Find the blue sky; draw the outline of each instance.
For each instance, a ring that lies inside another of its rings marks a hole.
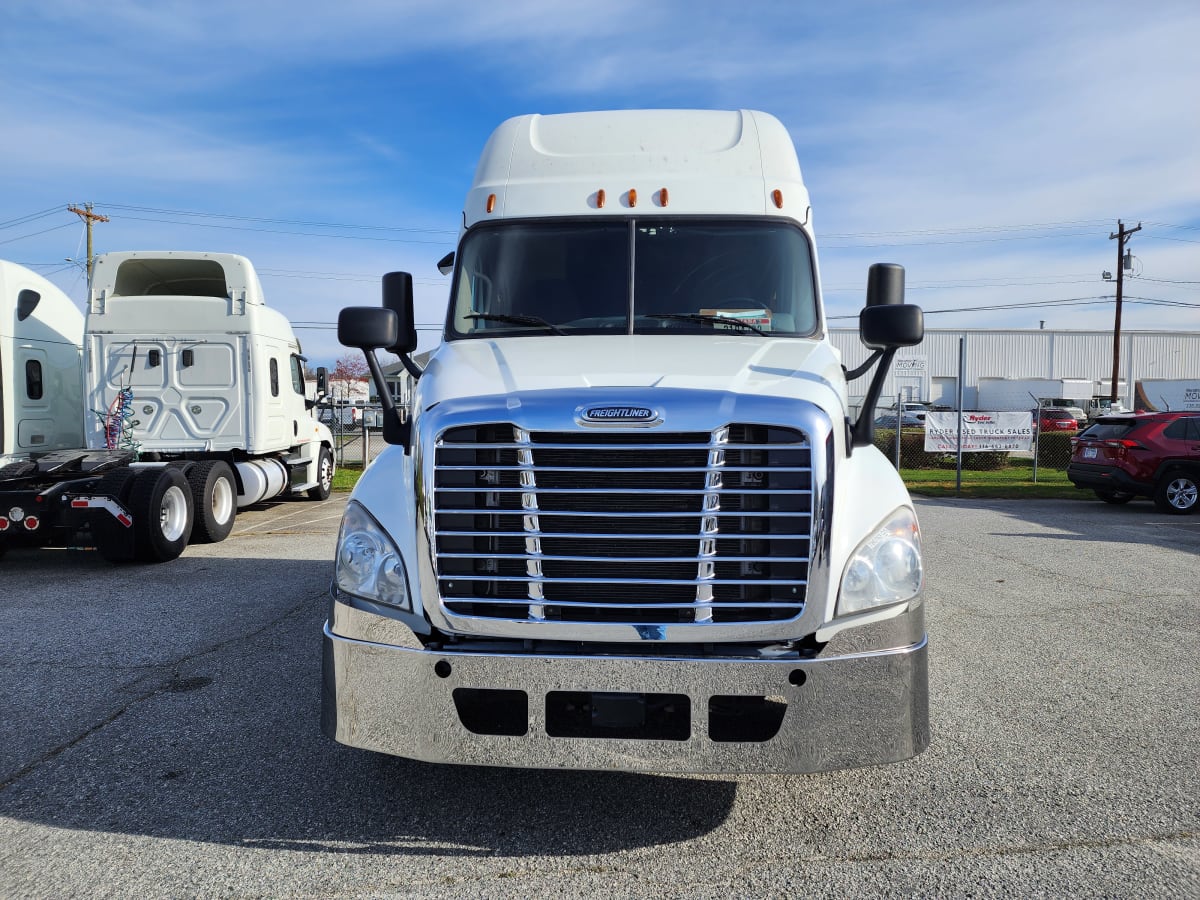
[[[95,250],[190,249],[241,252],[258,266],[269,303],[291,317],[311,359],[329,364],[342,353],[332,327],[341,306],[378,303],[380,274],[397,268],[414,272],[424,348],[435,341],[448,287],[434,263],[452,248],[475,160],[491,129],[510,115],[628,107],[759,108],[779,116],[793,135],[813,202],[828,315],[855,316],[871,261],[900,262],[908,268],[909,300],[926,308],[930,327],[1112,328],[1114,287],[1100,272],[1116,270],[1116,220],[1144,227],[1131,241],[1135,275],[1127,281],[1122,327],[1200,331],[1200,4],[1192,2],[919,3],[606,0],[602,3],[345,0],[336,4],[295,2],[5,0],[0,18],[0,257],[33,267],[83,303],[85,290],[80,269],[63,260],[84,258],[83,225],[65,207],[91,201],[111,221],[95,226]]]

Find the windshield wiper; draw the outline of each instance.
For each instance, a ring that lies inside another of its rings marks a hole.
[[[522,325],[538,326],[560,335],[566,334],[559,327],[540,317],[528,315],[492,314],[471,314],[464,317],[468,319],[499,322]]]
[[[655,314],[646,314],[646,318],[678,320],[717,324],[725,324],[750,330],[760,335],[769,336],[770,333],[751,323],[732,317],[714,314],[691,313],[687,314],[677,313],[659,313]]]

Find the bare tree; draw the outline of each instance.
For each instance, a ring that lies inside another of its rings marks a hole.
[[[332,380],[343,381],[360,381],[365,379],[370,373],[364,357],[360,354],[348,353],[337,359],[334,369],[330,376]]]

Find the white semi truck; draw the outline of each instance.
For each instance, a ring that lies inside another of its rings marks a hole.
[[[83,446],[81,354],[84,317],[69,298],[51,282],[26,267],[0,259],[0,468],[35,453]]]
[[[443,341],[422,371],[416,364],[411,276],[385,275],[383,308],[345,308],[338,319],[341,343],[363,349],[385,404],[385,450],[357,484],[341,524],[324,646],[323,729],[343,744],[429,761],[487,765],[698,772],[807,772],[904,760],[928,746],[927,661],[920,532],[911,500],[895,470],[872,443],[873,410],[894,351],[923,339],[922,311],[903,303],[903,269],[873,265],[859,330],[873,357],[849,374],[829,339],[821,301],[809,199],[791,141],[778,119],[753,111],[626,111],[513,118],[499,126],[486,145],[465,204]],[[375,349],[397,352],[417,381],[408,416],[391,407]],[[850,418],[846,383],[876,367],[861,415]]]
[[[60,381],[74,388],[54,392],[57,420],[69,424],[60,438],[39,448],[18,436],[23,457],[0,470],[0,503],[10,514],[0,519],[0,543],[49,544],[92,543],[109,560],[167,561],[178,556],[189,542],[217,542],[229,535],[239,508],[287,494],[305,494],[320,501],[329,496],[334,470],[332,434],[314,415],[315,401],[307,400],[299,345],[285,316],[266,306],[256,272],[248,259],[233,254],[135,250],[96,257],[81,350],[76,339],[73,373],[64,368]],[[43,307],[65,321],[80,315],[62,292],[42,290],[55,304]]]

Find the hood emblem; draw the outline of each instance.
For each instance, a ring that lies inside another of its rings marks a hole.
[[[656,425],[662,423],[662,416],[659,410],[647,406],[611,404],[579,407],[576,412],[577,420],[583,424],[642,425]]]

